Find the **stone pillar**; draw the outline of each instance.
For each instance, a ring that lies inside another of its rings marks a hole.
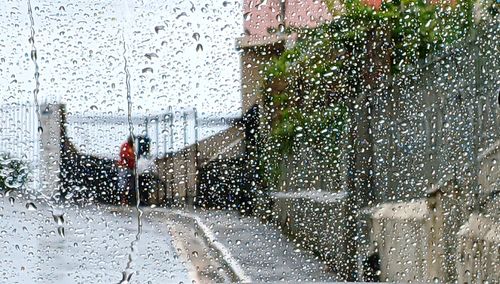
[[[262,90],[264,79],[262,75],[262,70],[265,64],[271,62],[273,59],[278,57],[283,51],[286,38],[279,37],[277,38],[270,37],[268,40],[256,42],[253,42],[247,38],[243,38],[238,41],[238,48],[241,52],[241,61],[242,69],[241,74],[242,78],[241,82],[242,86],[242,113],[247,113],[255,104],[262,105]]]
[[[61,146],[62,122],[62,115],[63,107],[58,104],[42,104],[40,107],[40,114],[41,126],[43,130],[41,134],[40,177],[41,181],[40,191],[47,196],[51,196],[55,191],[59,189],[60,176]]]

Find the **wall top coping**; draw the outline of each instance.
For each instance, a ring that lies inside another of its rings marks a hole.
[[[471,214],[466,224],[462,226],[458,234],[458,235],[463,236],[467,236],[475,238],[479,238],[494,242],[500,242],[500,226],[493,220],[484,216],[476,214]]]
[[[372,215],[374,219],[383,219],[381,218],[397,219],[408,220],[406,219],[419,220],[426,219],[428,216],[428,210],[427,205],[425,200],[418,200],[420,201],[409,202],[385,203],[379,206],[379,209],[376,209],[373,215]]]
[[[481,162],[485,159],[499,152],[500,148],[500,140],[497,140],[495,143],[480,153],[478,157],[478,161]]]
[[[271,194],[273,198],[278,199],[306,199],[314,202],[323,203],[338,203],[338,202],[346,199],[348,195],[346,191],[337,192],[333,192],[311,191],[302,191],[298,192],[276,192]]]

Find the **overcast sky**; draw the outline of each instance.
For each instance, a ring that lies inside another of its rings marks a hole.
[[[242,22],[240,1],[181,1],[145,0],[141,3],[133,0],[75,1],[35,1],[31,2],[34,10],[35,28],[41,78],[40,99],[57,100],[66,103],[70,112],[85,112],[97,110],[105,112],[123,112],[126,108],[126,93],[124,84],[122,35],[123,31],[128,49],[127,55],[132,81],[132,96],[136,112],[164,110],[170,105],[191,107],[195,106],[206,110],[228,112],[236,111],[239,106],[240,94],[240,76],[238,55],[235,49],[235,40],[242,32]],[[1,94],[3,101],[31,100],[31,91],[34,85],[31,81],[34,69],[29,57],[29,20],[25,1],[13,1],[1,0],[0,21]],[[154,53],[159,57],[146,58],[146,53]],[[154,71],[142,73],[148,67]],[[203,50],[196,48],[200,43]]]
[[[235,40],[243,34],[241,1],[198,0],[184,1],[146,0],[142,1],[126,0],[102,0],[98,1],[82,0],[32,0],[35,25],[35,44],[38,50],[41,86],[39,100],[65,103],[70,114],[89,115],[95,114],[126,115],[127,109],[123,52],[122,33],[125,38],[131,78],[131,90],[133,105],[133,115],[149,113],[165,113],[170,105],[177,109],[198,107],[201,116],[213,112],[221,116],[233,116],[239,114],[241,105],[239,56],[235,48]],[[26,1],[0,0],[0,98],[3,103],[33,103],[33,80],[34,66],[29,56],[31,48],[28,40],[30,33],[28,12]]]

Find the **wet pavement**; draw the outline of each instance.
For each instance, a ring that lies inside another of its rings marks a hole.
[[[131,255],[131,243],[136,239],[137,227],[137,213],[135,208],[119,206],[93,205],[83,207],[74,205],[54,209],[45,201],[28,201],[25,196],[11,195],[0,197],[0,283],[119,283],[130,257],[132,257],[132,275],[130,283],[199,283],[228,282],[323,281],[332,282],[338,280],[335,274],[311,254],[302,251],[272,224],[265,224],[255,217],[245,217],[231,211],[190,211],[161,208],[143,208],[143,231]]]
[[[135,238],[137,230],[136,209],[125,207],[115,207],[94,205],[85,207],[74,206],[55,210],[56,217],[52,216],[54,210],[43,201],[33,201],[33,205],[23,197],[10,195],[10,197],[0,197],[0,254],[2,255],[0,263],[0,283],[120,283],[131,251],[130,244]],[[143,232],[136,248],[136,252],[132,254],[132,270],[136,271],[131,279],[131,283],[190,283],[191,279],[187,263],[177,253],[172,239],[164,222],[160,222],[151,214],[143,214]]]
[[[244,278],[253,282],[331,282],[336,282],[341,279],[334,273],[314,255],[303,250],[282,234],[274,224],[261,222],[258,218],[250,216],[242,216],[234,211],[199,211],[189,213],[197,218],[210,232],[212,238],[227,250],[225,258],[234,259]]]

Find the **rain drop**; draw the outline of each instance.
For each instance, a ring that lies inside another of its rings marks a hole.
[[[34,203],[30,202],[28,203],[26,203],[26,207],[28,210],[29,211],[33,211],[37,210],[37,208]]]
[[[188,15],[184,12],[183,12],[177,16],[176,19],[178,19],[182,17],[182,16],[186,16]]]
[[[130,283],[131,277],[133,276],[134,272],[134,271],[128,269],[122,272],[122,280],[118,283],[122,284],[126,284]]]
[[[155,30],[156,33],[159,33],[160,30],[164,30],[166,28],[163,26],[155,26],[154,30]]]
[[[54,220],[57,224],[57,225],[62,226],[64,223],[64,213],[54,213],[53,211],[52,215]]]
[[[64,227],[58,227],[58,234],[62,237],[64,238],[65,236]]]
[[[32,50],[31,53],[31,59],[34,61],[38,60],[37,59],[37,52],[36,50]]]
[[[245,21],[249,21],[251,18],[251,12],[248,12],[243,15]]]
[[[285,31],[285,25],[281,24],[278,25],[278,30],[280,33],[284,33]]]
[[[142,73],[149,73],[147,72],[152,73],[153,73],[153,69],[151,67],[147,67],[142,69]]]
[[[150,60],[153,58],[158,58],[158,55],[155,53],[146,53],[145,56],[147,58]]]

